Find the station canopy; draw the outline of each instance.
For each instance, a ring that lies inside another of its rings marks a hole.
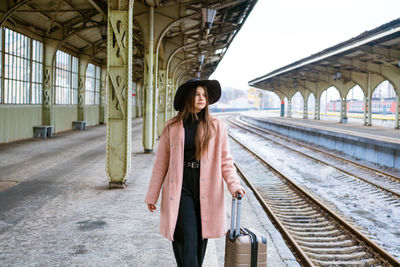
[[[165,66],[170,52],[178,48],[182,48],[173,60],[185,63],[180,67],[188,69],[187,74],[194,75],[201,71],[201,77],[206,78],[214,71],[257,1],[245,0],[228,1],[144,0],[134,1],[133,14],[133,37],[134,41],[133,56],[134,68],[133,79],[137,81],[143,79],[144,57],[147,47],[149,6],[154,6],[154,43],[159,44],[160,69]],[[50,39],[60,43],[56,48],[77,55],[88,55],[91,62],[105,66],[107,57],[107,15],[109,3],[116,5],[129,0],[23,0],[19,1],[5,0],[0,3],[0,24],[6,27],[42,41]],[[211,24],[207,22],[210,16],[212,20]]]
[[[368,73],[378,76],[380,80],[389,80],[399,95],[400,75],[400,19],[397,19],[374,29],[363,33],[353,38],[326,49],[320,52],[273,71],[267,74],[249,81],[249,85],[256,88],[267,90],[274,92],[283,99],[285,97],[289,98],[299,91],[305,96],[318,90],[322,91],[331,86],[335,86],[339,84],[351,84],[347,88],[347,92],[353,85],[359,84],[365,93],[367,89],[366,77]],[[346,89],[342,95],[342,97],[346,97]]]

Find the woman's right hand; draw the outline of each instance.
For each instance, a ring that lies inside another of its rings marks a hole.
[[[155,210],[156,210],[156,206],[152,204],[147,204],[148,206],[149,211],[152,212]]]

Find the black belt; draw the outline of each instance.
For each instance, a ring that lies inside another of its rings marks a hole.
[[[184,165],[185,167],[196,168],[200,168],[200,163],[196,161],[192,161],[190,162],[184,161]]]

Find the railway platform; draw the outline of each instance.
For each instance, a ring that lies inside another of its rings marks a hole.
[[[377,126],[363,126],[358,124],[348,123],[344,124],[332,121],[318,120],[308,120],[297,118],[292,118],[271,116],[263,112],[249,112],[240,117],[245,121],[279,133],[283,135],[330,149],[341,152],[346,156],[369,163],[376,164],[389,168],[393,171],[400,169],[400,131],[395,129],[386,128]]]
[[[159,203],[154,214],[149,212],[144,202],[145,195],[156,153],[144,154],[142,144],[142,119],[134,119],[132,123],[132,168],[125,189],[108,189],[108,181],[104,169],[105,164],[106,126],[89,127],[84,131],[71,131],[57,134],[47,139],[32,139],[0,145],[0,266],[176,266],[170,242],[159,234]],[[299,266],[295,258],[285,244],[282,238],[267,217],[249,188],[245,187],[248,195],[243,199],[242,224],[259,230],[268,237],[268,266]],[[210,239],[203,267],[223,266],[224,258],[224,238]],[[227,214],[227,225],[229,222],[231,197],[226,190],[225,203]]]

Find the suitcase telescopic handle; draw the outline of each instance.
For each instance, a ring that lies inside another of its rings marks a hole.
[[[230,235],[230,239],[232,240],[236,237],[240,235],[240,222],[241,206],[241,202],[242,196],[238,192],[237,196],[237,200],[235,197],[232,197],[232,201],[231,220]],[[235,226],[235,222],[236,220],[236,224]],[[234,230],[235,228],[235,232]]]

